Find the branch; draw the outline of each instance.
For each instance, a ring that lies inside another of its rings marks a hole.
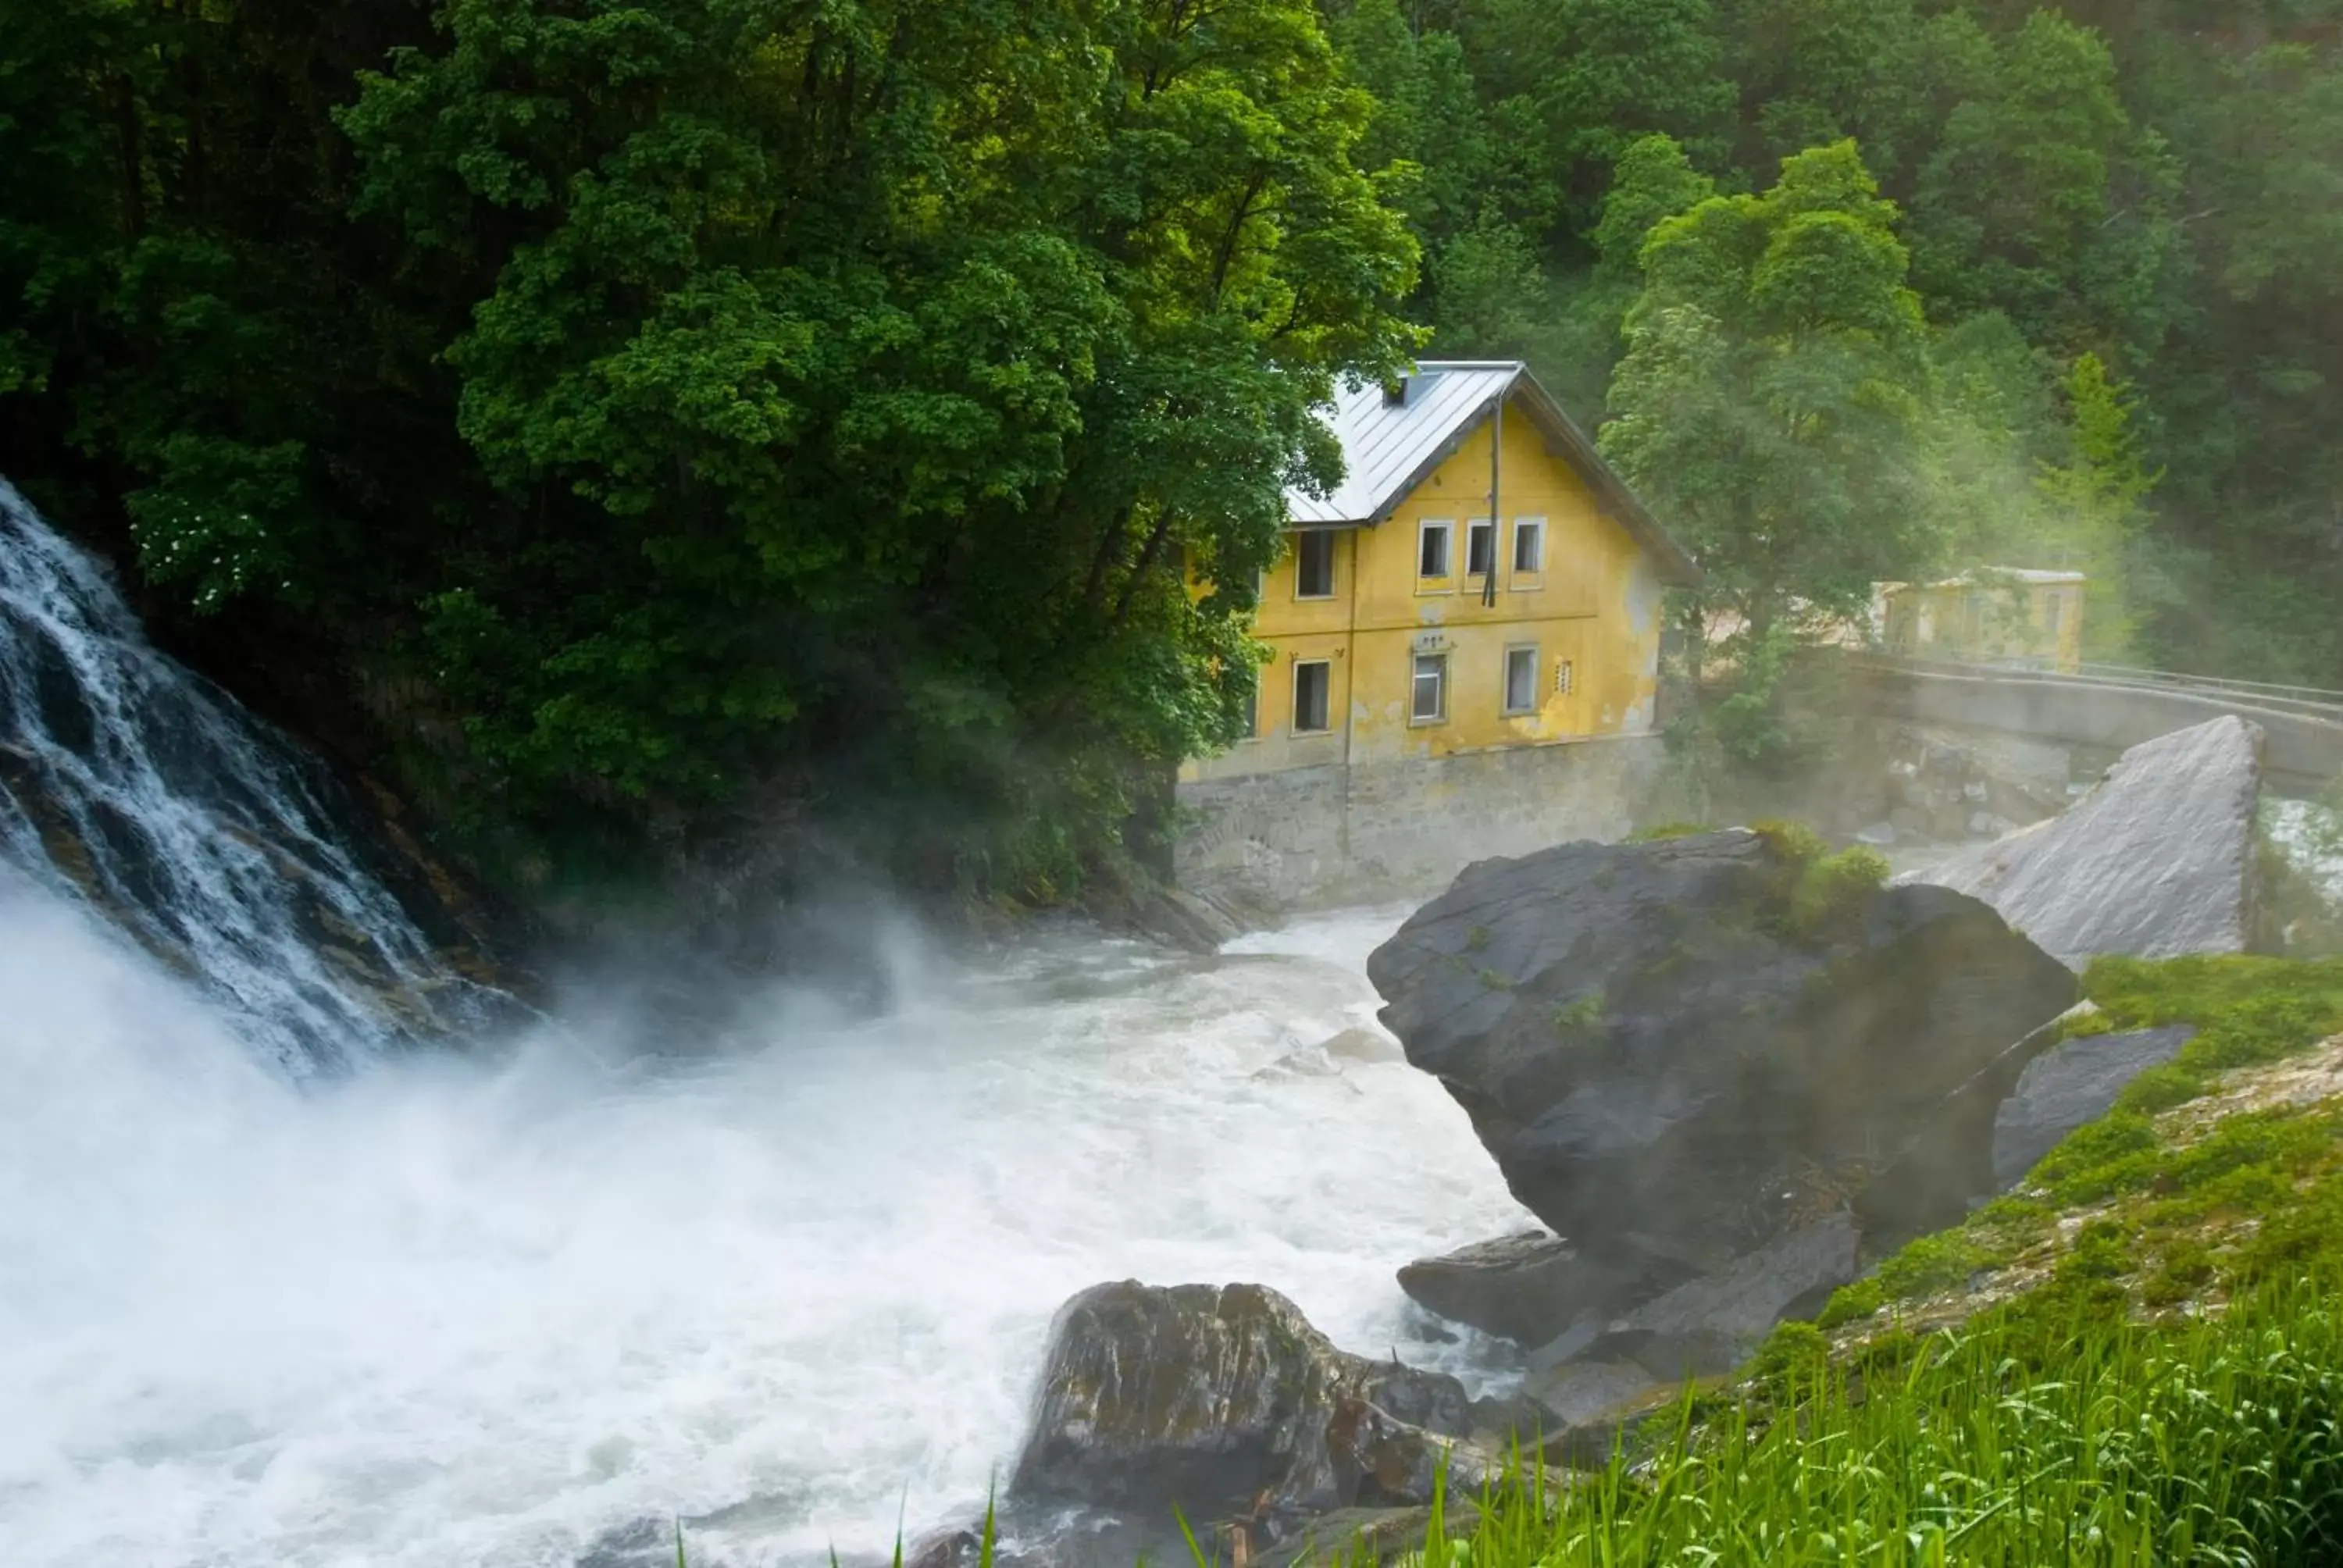
[[[1172,527],[1173,514],[1168,508],[1159,518],[1124,585],[1109,620],[1110,628],[1120,627],[1130,610],[1139,588],[1152,569]]]
[[[1107,574],[1117,551],[1116,548],[1132,516],[1136,502],[1124,505],[1101,538],[1088,574],[1083,593],[1083,600],[1094,609],[1101,605]]]
[[[1234,210],[1216,257],[1212,272],[1210,297],[1212,303],[1218,304],[1241,236],[1242,225],[1252,214],[1254,203],[1267,184],[1270,173],[1264,168],[1257,170]]]

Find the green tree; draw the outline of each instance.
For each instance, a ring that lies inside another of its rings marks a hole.
[[[2116,64],[2103,38],[2051,11],[2038,11],[1998,44],[1995,67],[1976,95],[1953,109],[1920,175],[1911,206],[1916,282],[1942,319],[1990,308],[2006,312],[2037,343],[2072,352],[2111,337],[2142,357],[2153,352],[2171,320],[2173,271],[2177,258],[2177,171],[2161,138],[2136,131],[2118,93]]]
[[[428,31],[416,6],[327,4],[297,17],[225,1],[199,6],[124,0],[0,0],[0,152],[11,172],[0,195],[0,459],[54,503],[104,511],[125,500],[139,567],[178,601],[209,612],[240,600],[279,633],[323,599],[396,583],[406,562],[367,539],[362,525],[417,455],[401,419],[378,420],[370,444],[337,447],[336,431],[365,404],[382,411],[382,373],[429,375],[371,327],[386,306],[383,280],[359,265],[327,120],[332,89],[390,38]]]
[[[1513,124],[1513,135],[1530,136],[1544,166],[1551,171],[1563,203],[1561,216],[1576,229],[1591,226],[1619,156],[1636,138],[1654,133],[1671,136],[1702,157],[1721,156],[1729,140],[1735,94],[1724,69],[1721,43],[1710,0],[1481,0],[1463,25],[1477,79],[1489,98],[1528,106],[1532,117]]]
[[[2169,135],[2187,170],[2184,200],[2194,282],[2170,339],[2152,358],[2127,360],[2141,387],[2141,436],[2166,476],[2144,543],[2167,579],[2188,586],[2140,605],[2142,656],[2171,667],[2333,687],[2343,684],[2343,627],[2331,608],[2343,590],[2343,401],[2334,396],[2343,358],[2343,275],[2333,263],[2343,240],[2343,47],[2281,42],[2232,53],[2151,34],[2137,39],[2143,106]]]
[[[1712,198],[1656,227],[1644,251],[1645,287],[1626,321],[1629,349],[1614,377],[1602,447],[1630,483],[1701,558],[1709,580],[1687,603],[1695,646],[1702,646],[1714,615],[1727,611],[1755,648],[1811,619],[1852,613],[1868,601],[1874,580],[1911,576],[1929,560],[1936,542],[1920,439],[1926,377],[1924,328],[1894,216],[1850,141],[1785,159],[1778,183],[1762,195]]]
[[[1310,411],[1342,372],[1383,373],[1413,342],[1391,308],[1413,283],[1413,246],[1351,156],[1369,116],[1302,0],[1242,0],[1206,13],[1135,5],[853,3],[810,11],[781,0],[446,0],[441,47],[404,52],[343,118],[366,165],[365,209],[391,217],[477,304],[447,356],[461,377],[458,424],[493,481],[532,520],[515,535],[447,543],[447,578],[424,628],[485,752],[536,811],[582,800],[647,819],[704,809],[795,760],[888,792],[926,789],[1000,830],[977,879],[1031,894],[1061,893],[1186,756],[1232,732],[1253,577],[1274,551],[1287,482],[1332,478],[1335,457]],[[1183,566],[1215,590],[1191,602]]]
[[[2131,657],[2137,623],[2137,554],[2147,500],[2163,476],[2146,467],[2135,430],[2131,389],[2110,375],[2097,355],[2086,354],[2077,359],[2061,385],[2071,419],[2071,452],[2064,462],[2042,464],[2037,482],[2055,565],[2083,570],[2090,579],[2083,632],[2086,655],[2095,660],[2117,663]]]
[[[1931,346],[1932,386],[1925,447],[1930,471],[1929,487],[1945,523],[1946,566],[1961,569],[2056,566],[2036,479],[2041,465],[2066,449],[2066,431],[2058,404],[2056,371],[2006,317],[1990,312],[1970,317],[1940,334]]]
[[[1642,256],[1646,240],[1660,222],[1687,211],[1715,194],[1714,181],[1695,170],[1682,146],[1667,136],[1652,136],[1637,139],[1621,153],[1600,216],[1588,237],[1596,256],[1593,266],[1578,274],[1560,312],[1557,330],[1544,347],[1542,377],[1573,413],[1593,424],[1603,412],[1612,373],[1624,350],[1622,327],[1643,286]]]

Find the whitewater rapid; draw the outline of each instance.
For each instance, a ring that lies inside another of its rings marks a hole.
[[[1286,1292],[1346,1348],[1453,1363],[1461,1347],[1413,1342],[1395,1266],[1523,1221],[1462,1114],[1433,1081],[1397,1062],[1330,1061],[1310,1048],[1373,1017],[1362,960],[1399,911],[1332,917],[1205,960],[1089,936],[1045,939],[980,970],[953,968],[905,932],[892,941],[899,1001],[887,1017],[851,1022],[804,995],[759,998],[731,1050],[701,1061],[649,1060],[578,1016],[490,1064],[447,1052],[387,1059],[339,1083],[294,1087],[221,1010],[53,895],[19,885],[0,894],[0,1535],[16,1563],[121,1565],[566,1564],[629,1520],[729,1513],[692,1530],[696,1560],[791,1563],[869,1552],[975,1511],[1013,1459],[1051,1312],[1070,1294],[1100,1280],[1261,1281]]]

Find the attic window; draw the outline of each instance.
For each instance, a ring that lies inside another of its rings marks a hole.
[[[1387,380],[1383,384],[1383,400],[1386,407],[1403,407],[1407,404],[1410,377],[1401,377]]]

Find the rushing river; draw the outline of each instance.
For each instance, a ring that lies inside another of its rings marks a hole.
[[[596,976],[594,994],[512,1039],[512,1009],[457,978],[338,828],[337,789],[312,760],[151,648],[105,573],[0,483],[0,1551],[37,1568],[569,1565],[646,1521],[686,1520],[700,1563],[815,1564],[970,1517],[1013,1461],[1052,1313],[1070,1294],[1102,1280],[1267,1282],[1349,1348],[1462,1364],[1464,1346],[1414,1342],[1395,1267],[1523,1219],[1446,1094],[1398,1060],[1328,1057],[1317,1044],[1373,1020],[1363,960],[1401,911],[1331,917],[1208,960],[1061,931],[982,962],[945,959],[905,930],[871,938],[894,998],[882,1016],[848,1015],[803,990],[747,997],[720,1039],[656,1012],[671,975]]]
[[[1310,1047],[1373,1016],[1360,961],[1397,912],[1330,918],[1206,961],[1094,939],[1046,941],[988,973],[952,972],[904,940],[901,1002],[887,1018],[850,1024],[785,995],[770,998],[749,1040],[717,1060],[650,1066],[580,1030],[549,1030],[496,1066],[413,1055],[328,1087],[295,1088],[208,1006],[63,905],[21,890],[0,908],[0,1534],[20,1563],[121,1564],[567,1564],[611,1525],[754,1503],[691,1533],[725,1561],[789,1563],[887,1548],[901,1517],[911,1533],[976,1509],[1013,1456],[1052,1312],[1071,1293],[1099,1280],[1262,1281],[1287,1292],[1344,1346],[1434,1361],[1453,1348],[1414,1343],[1393,1270],[1411,1257],[1493,1233],[1521,1219],[1460,1113],[1431,1080],[1397,1062],[1328,1061]]]

